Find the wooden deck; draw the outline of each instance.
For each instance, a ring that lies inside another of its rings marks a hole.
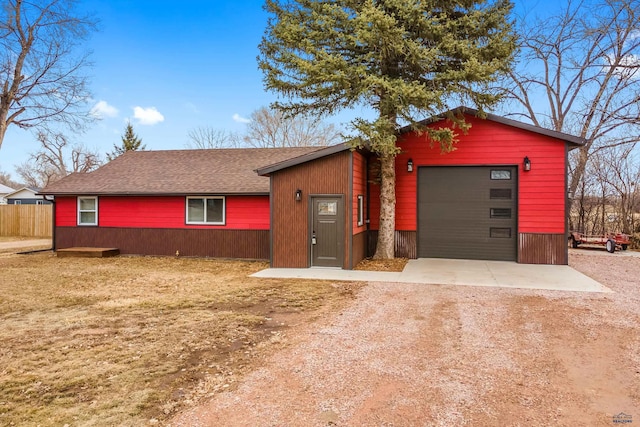
[[[73,248],[59,249],[56,251],[57,257],[111,257],[119,255],[120,252],[118,248],[105,248],[83,247],[71,247]]]

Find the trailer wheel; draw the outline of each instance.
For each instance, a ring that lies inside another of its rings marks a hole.
[[[606,245],[606,250],[610,253],[614,253],[616,245],[614,241],[610,239],[611,240],[607,240]]]
[[[626,244],[622,244],[621,247],[623,251],[626,251],[628,249],[628,245]]]
[[[571,244],[572,248],[578,248],[579,244],[577,240],[572,235],[571,240]]]

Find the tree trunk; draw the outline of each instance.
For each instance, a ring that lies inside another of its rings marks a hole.
[[[586,165],[588,160],[588,153],[589,147],[585,146],[579,148],[579,154],[577,162],[571,178],[568,191],[572,194],[576,194],[578,186],[582,179],[586,169]]]
[[[390,259],[394,258],[395,216],[396,197],[395,192],[395,155],[388,154],[380,155],[381,171],[380,214],[380,219],[377,246],[374,259]]]
[[[0,147],[1,149],[2,145],[6,132],[7,128],[7,125],[3,119],[0,123]]]

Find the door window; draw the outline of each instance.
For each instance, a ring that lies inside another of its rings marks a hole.
[[[336,215],[337,213],[337,202],[321,201],[323,202],[318,202],[318,215]]]

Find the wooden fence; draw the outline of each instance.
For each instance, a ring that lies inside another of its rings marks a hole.
[[[35,237],[44,238],[52,236],[52,205],[0,205],[0,236],[12,236]]]

